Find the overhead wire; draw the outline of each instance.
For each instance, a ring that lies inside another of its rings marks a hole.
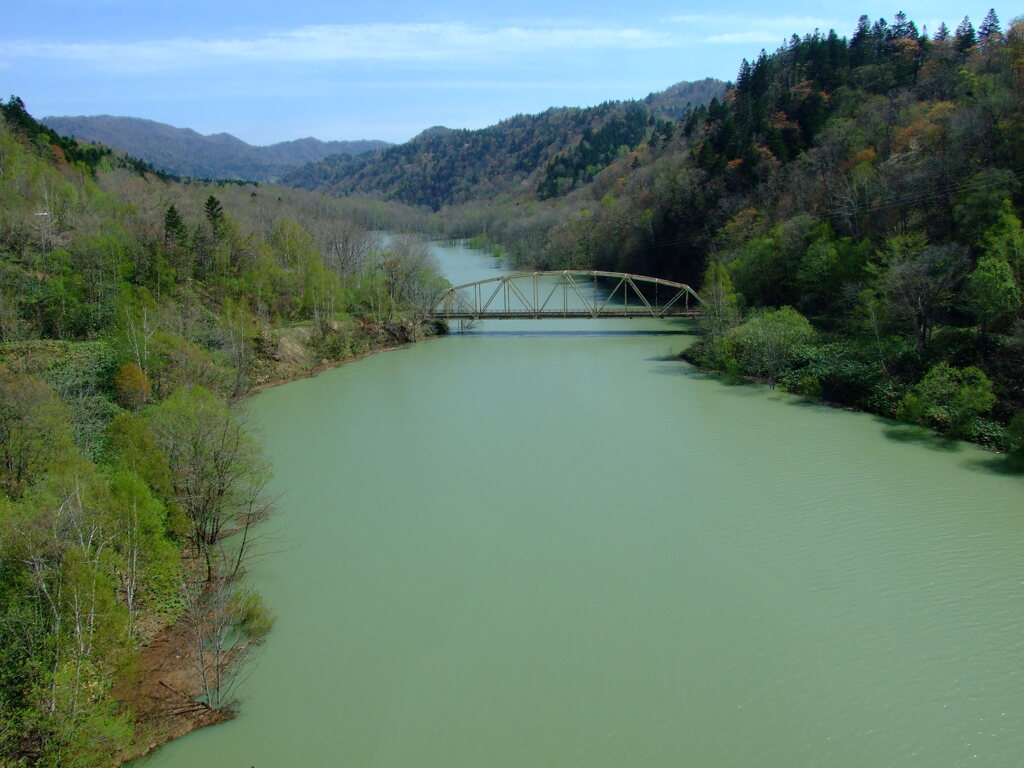
[[[813,214],[822,218],[844,218],[872,213],[890,208],[916,205],[920,203],[943,198],[958,192],[979,190],[1001,185],[1005,183],[1003,179],[955,181],[921,194],[900,197],[889,201],[849,206],[835,206]],[[655,238],[642,244],[631,247],[627,253],[631,255],[670,246],[706,242],[714,238],[714,233],[706,232],[700,235],[688,234],[679,234]],[[1003,168],[998,170],[1007,170],[1018,176],[1024,170],[1021,168]]]

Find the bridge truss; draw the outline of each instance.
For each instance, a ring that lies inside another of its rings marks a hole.
[[[439,298],[432,312],[435,317],[453,320],[569,318],[694,317],[700,314],[703,300],[689,285],[652,277],[604,271],[562,270],[503,275],[450,288]],[[609,293],[603,293],[600,286],[612,287]]]

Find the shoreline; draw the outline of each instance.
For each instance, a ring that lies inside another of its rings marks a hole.
[[[170,742],[203,728],[233,720],[238,714],[232,708],[210,709],[194,704],[201,690],[200,677],[183,650],[186,646],[184,621],[180,619],[162,627],[145,645],[140,645],[137,666],[116,682],[111,698],[130,713],[138,729],[139,741],[115,759],[114,765],[121,766],[143,758]],[[324,372],[381,353],[403,350],[409,346],[442,335],[435,334],[410,342],[380,346],[350,357],[325,362],[305,370],[273,378],[252,387],[233,402],[239,402],[270,388],[312,377]]]
[[[123,706],[129,707],[138,730],[139,740],[127,750],[115,758],[115,765],[124,765],[143,758],[169,742],[205,727],[229,721],[237,715],[230,709],[213,710],[195,704],[195,697],[200,691],[199,677],[183,650],[187,642],[185,635],[187,631],[180,620],[162,628],[151,641],[140,649],[137,669],[138,679],[119,680],[112,692],[112,697]]]
[[[928,433],[933,439],[964,443],[1003,457],[1012,461],[1014,454],[996,447],[960,437],[954,437],[919,424],[901,421],[894,417],[849,404],[794,392],[777,384],[773,386],[769,380],[745,374],[734,374],[716,369],[702,367],[680,354],[676,359],[689,365],[702,374],[716,377],[723,384],[729,386],[753,384],[768,386],[773,390],[800,399],[805,403],[853,413],[864,414],[890,422],[895,426],[918,429]],[[737,379],[737,384],[728,384],[727,378]]]
[[[366,358],[376,354],[406,349],[412,344],[419,343],[438,336],[428,336],[412,342],[383,346],[368,350],[357,355],[323,363],[301,372],[255,384],[233,402],[244,400],[265,390],[293,382],[313,377],[319,374]]]

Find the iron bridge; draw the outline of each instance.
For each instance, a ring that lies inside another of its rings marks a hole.
[[[434,317],[452,320],[571,318],[698,317],[704,300],[688,285],[663,279],[623,273],[587,270],[562,270],[509,274],[452,287],[441,295],[431,312]],[[612,281],[611,291],[603,295],[598,286],[598,280]],[[640,290],[639,285],[645,286],[646,292]]]

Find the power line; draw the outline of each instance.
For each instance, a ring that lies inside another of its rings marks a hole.
[[[988,188],[1002,184],[1004,180],[995,179],[986,181],[981,180],[951,183],[923,194],[901,198],[887,202],[877,203],[868,205],[842,206],[836,206],[820,213],[823,216],[830,217],[858,215],[899,206],[909,206],[926,201],[943,198],[953,193],[961,191],[973,191]],[[1020,169],[1008,168],[995,170],[1008,170],[1016,175],[1020,173]]]

